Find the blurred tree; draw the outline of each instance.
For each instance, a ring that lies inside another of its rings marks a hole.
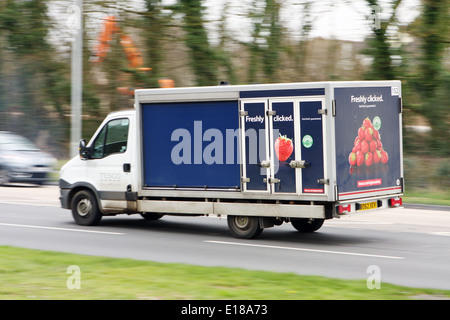
[[[218,81],[217,64],[217,57],[215,51],[211,46],[209,42],[207,33],[205,28],[203,15],[204,9],[202,0],[179,0],[177,7],[178,11],[183,14],[183,27],[186,34],[185,37],[185,44],[190,50],[190,64],[196,79],[197,85],[201,86],[208,85],[217,85]]]
[[[145,0],[146,10],[144,21],[144,25],[143,34],[145,38],[147,50],[146,51],[146,59],[148,66],[152,68],[151,72],[147,73],[145,83],[147,87],[158,87],[158,80],[162,75],[161,71],[164,52],[163,53],[162,40],[164,29],[164,18],[161,11],[162,11],[161,0]]]
[[[369,19],[373,19],[371,27],[373,34],[369,38],[367,44],[368,44],[368,48],[362,52],[371,56],[372,56],[373,60],[372,66],[368,74],[368,78],[374,80],[389,80],[396,79],[396,71],[393,63],[392,58],[396,54],[395,50],[390,45],[388,29],[393,24],[396,22],[396,11],[402,0],[392,0],[391,4],[392,8],[392,11],[388,19],[382,19],[380,14],[381,8],[378,0],[367,0],[367,2],[370,7],[371,13],[368,17]]]
[[[416,105],[416,110],[426,117],[432,128],[430,142],[433,151],[445,155],[450,155],[450,139],[448,139],[448,132],[450,121],[450,117],[448,111],[450,104],[450,97],[449,93],[450,81],[450,72],[446,71],[444,65],[443,61],[445,49],[448,48],[450,41],[449,31],[450,9],[450,1],[446,0],[423,0],[423,5],[417,32],[421,45],[420,65],[413,79],[414,87],[421,97],[422,103]]]
[[[223,8],[222,13],[220,20],[219,33],[219,42],[218,46],[216,50],[216,54],[218,61],[225,69],[225,74],[226,78],[222,80],[228,81],[232,84],[237,84],[238,80],[228,47],[229,42],[233,40],[229,36],[226,26],[229,12],[229,1],[225,1]]]
[[[263,61],[264,81],[271,83],[277,82],[276,74],[279,66],[280,54],[282,47],[282,28],[280,20],[280,3],[276,0],[266,0],[266,4],[263,22],[263,33],[265,36],[265,41],[266,43],[263,47]]]
[[[275,0],[253,0],[252,7],[249,16],[252,22],[252,42],[247,44],[250,55],[248,78],[249,83],[264,82],[277,82],[277,72],[280,61],[280,54],[283,49],[282,42],[282,26],[280,20],[280,13],[281,5],[279,1]]]
[[[55,51],[47,40],[49,21],[47,14],[47,6],[45,1],[33,0],[26,1],[8,0],[0,3],[0,16],[1,44],[0,51],[3,57],[0,72],[0,78],[11,80],[3,83],[3,93],[8,92],[8,95],[2,95],[0,107],[5,116],[3,126],[8,130],[13,130],[32,139],[37,137],[39,130],[63,130],[66,126],[61,123],[65,120],[63,107],[70,99],[70,86],[65,76],[68,74],[66,65],[55,59]],[[64,134],[56,134],[50,142],[54,144],[64,144]],[[61,121],[54,122],[54,117],[58,117]]]

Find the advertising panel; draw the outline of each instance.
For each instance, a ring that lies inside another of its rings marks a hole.
[[[401,162],[400,138],[399,87],[350,87],[348,88],[335,88],[334,93],[336,104],[335,130],[337,178],[338,192],[340,199],[352,197],[361,197],[379,193],[396,191],[401,192]]]

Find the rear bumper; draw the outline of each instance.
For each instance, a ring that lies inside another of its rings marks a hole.
[[[369,210],[384,209],[394,208],[398,207],[402,207],[402,198],[403,194],[395,194],[397,195],[392,195],[381,197],[367,198],[363,198],[355,200],[350,201],[341,201],[336,204],[335,213],[339,216],[356,213],[365,212]]]

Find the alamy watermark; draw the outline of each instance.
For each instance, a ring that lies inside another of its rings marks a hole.
[[[175,143],[171,150],[171,160],[174,165],[189,164],[199,165],[204,164],[210,165],[235,164],[241,164],[239,149],[241,136],[245,137],[246,163],[251,164],[259,164],[262,160],[266,160],[267,140],[269,136],[266,129],[255,129],[251,128],[245,129],[245,135],[241,129],[230,129],[220,130],[216,128],[209,128],[204,130],[202,121],[194,121],[192,131],[185,128],[178,128],[172,131],[171,138],[171,142]],[[277,172],[279,165],[279,160],[273,157],[273,170]],[[273,129],[272,137],[279,137],[279,129]]]
[[[67,267],[66,273],[70,274],[66,282],[66,285],[69,290],[81,289],[81,270],[79,266],[75,265],[71,265]]]
[[[367,288],[371,290],[376,289],[381,289],[381,268],[377,265],[369,265],[366,270],[367,274],[369,274],[369,275],[366,282]]]

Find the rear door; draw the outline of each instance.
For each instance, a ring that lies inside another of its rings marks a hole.
[[[269,181],[270,175],[271,165],[269,149],[269,127],[267,115],[268,107],[268,99],[252,100],[241,102],[241,129],[242,164],[243,162],[242,171],[243,177],[242,179],[244,191],[261,192],[270,192],[270,187]]]
[[[335,111],[336,174],[339,200],[343,200],[389,194],[402,192],[403,179],[402,175],[401,114],[400,82],[391,82],[391,85],[368,87],[334,87]]]
[[[278,194],[316,194],[325,192],[323,181],[324,177],[324,154],[323,125],[321,110],[323,106],[323,99],[311,98],[270,98],[257,100],[245,100],[241,102],[241,126],[243,134],[242,142],[244,191],[254,191]]]

